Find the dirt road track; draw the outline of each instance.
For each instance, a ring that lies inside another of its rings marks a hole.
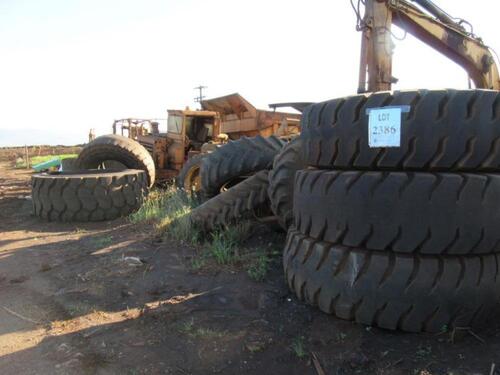
[[[125,220],[96,224],[79,225],[42,222],[31,216],[31,208],[28,171],[11,169],[0,163],[0,374],[260,374],[320,374],[319,364],[326,374],[489,374],[493,362],[500,368],[500,323],[475,336],[464,331],[456,332],[452,344],[450,332],[439,335],[413,335],[368,328],[338,320],[296,302],[284,284],[279,258],[264,282],[253,282],[244,271],[232,268],[192,270],[191,261],[197,249],[168,242],[155,242],[148,236],[149,227],[133,226]],[[254,242],[280,247],[283,236],[263,231]],[[143,262],[136,264],[125,259],[132,256],[141,258]]]

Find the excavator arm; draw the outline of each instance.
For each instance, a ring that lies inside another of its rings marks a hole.
[[[418,7],[405,0],[365,0],[365,15],[359,26],[363,30],[358,92],[391,90],[391,84],[398,81],[392,77],[392,52],[391,25],[394,24],[435,49],[465,69],[477,88],[482,88],[500,90],[500,78],[497,66],[489,48],[480,39],[469,33],[458,23],[442,11],[429,0],[412,0]]]

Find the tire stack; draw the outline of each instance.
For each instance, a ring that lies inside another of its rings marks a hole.
[[[36,174],[32,176],[32,198],[34,215],[49,221],[76,222],[82,222],[110,220],[129,215],[140,207],[155,179],[155,166],[152,158],[146,149],[136,141],[119,135],[106,135],[97,138],[85,146],[69,170],[65,170],[61,172]]]
[[[479,90],[422,90],[402,92],[385,92],[353,96],[311,105],[303,114],[301,137],[303,157],[307,166],[296,174],[293,206],[294,226],[289,229],[283,259],[286,278],[289,286],[300,299],[340,318],[378,327],[413,332],[439,332],[457,327],[474,327],[483,323],[497,310],[500,297],[499,256],[500,244],[500,95],[497,91]],[[410,106],[410,111],[401,115],[400,148],[369,148],[367,109],[401,105]]]

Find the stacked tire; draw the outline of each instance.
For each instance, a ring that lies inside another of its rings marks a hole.
[[[436,332],[457,327],[472,327],[482,324],[497,311],[500,298],[499,258],[500,246],[500,163],[500,95],[497,91],[479,90],[420,90],[403,92],[385,92],[353,96],[320,103],[308,107],[303,116],[301,140],[303,156],[307,167],[296,173],[293,204],[294,226],[289,229],[283,260],[287,282],[298,298],[340,318],[383,328],[415,332]],[[400,147],[370,147],[368,140],[368,109],[409,105],[410,111],[401,115]]]
[[[49,221],[80,222],[112,220],[121,217],[126,216],[139,209],[155,180],[155,167],[152,157],[144,147],[134,140],[118,135],[104,135],[87,144],[69,168],[63,168],[63,171],[37,174],[32,176],[32,198],[34,215]]]

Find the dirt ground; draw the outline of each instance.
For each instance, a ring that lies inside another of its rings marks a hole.
[[[298,302],[285,286],[279,257],[263,282],[253,281],[243,269],[227,268],[193,270],[191,261],[200,249],[151,238],[149,226],[135,226],[124,220],[94,224],[67,224],[43,222],[31,215],[29,171],[11,169],[5,161],[0,167],[0,374],[308,374],[421,374],[482,374],[487,375],[500,374],[500,339],[500,322],[482,332],[460,331],[435,335],[419,335],[379,330],[336,319]],[[253,245],[281,247],[285,237],[261,227],[250,241]],[[126,257],[138,257],[143,261],[136,263]]]

